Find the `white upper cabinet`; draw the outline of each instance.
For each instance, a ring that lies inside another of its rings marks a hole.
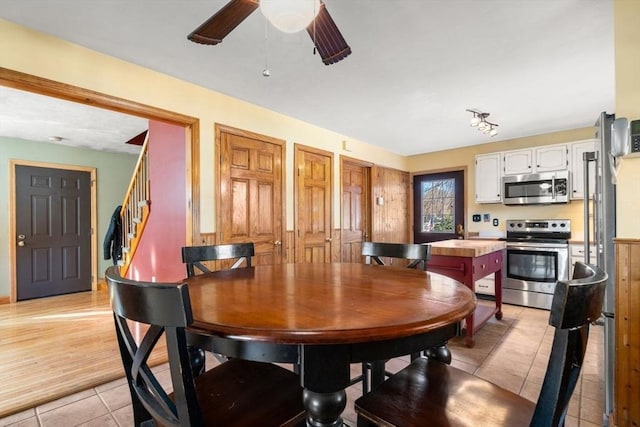
[[[522,150],[517,150],[505,152],[503,154],[503,174],[507,175],[524,174],[533,173],[533,149],[524,149]]]
[[[534,172],[537,173],[551,171],[567,170],[568,166],[568,149],[566,144],[561,144],[557,145],[545,146],[536,148],[535,153],[536,159]]]
[[[595,143],[598,141],[594,139],[592,140],[578,141],[571,144],[571,149],[570,180],[571,190],[570,195],[571,199],[584,199],[584,170],[583,153],[588,152],[595,151]],[[595,166],[594,162],[590,162],[589,186],[590,198],[593,194],[595,183]]]
[[[583,152],[594,151],[597,140],[593,139],[573,142],[484,154],[475,156],[475,203],[502,203],[502,177],[511,175],[524,174],[569,170],[570,178],[570,199],[584,199],[583,173],[584,165],[582,158]],[[590,174],[590,193],[593,194],[594,185],[593,176],[593,170]],[[594,163],[590,162],[590,168],[594,167]]]
[[[568,166],[568,149],[566,144],[558,144],[534,148],[509,151],[503,153],[503,175],[510,175],[536,173],[551,171],[566,170]]]
[[[475,197],[476,203],[501,203],[501,153],[492,153],[494,154],[480,155],[475,156],[475,189],[476,187]]]

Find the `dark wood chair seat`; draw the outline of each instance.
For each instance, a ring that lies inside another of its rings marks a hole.
[[[252,266],[252,258],[255,254],[254,243],[239,243],[237,244],[212,245],[200,246],[186,246],[182,248],[182,260],[185,264],[188,278],[194,276],[198,271],[202,273],[208,273],[212,271],[203,264],[203,262],[210,261],[219,261],[236,259],[229,268],[233,269],[241,266],[244,262],[247,268]]]
[[[158,283],[134,281],[119,277],[117,267],[110,267],[105,274],[109,290],[119,348],[132,399],[135,426],[257,426],[297,426],[304,422],[305,413],[299,375],[273,364],[233,359],[211,369],[196,377],[192,368],[192,355],[187,346],[186,328],[193,322],[188,286],[183,283]],[[148,357],[164,335],[166,342],[171,379],[171,392],[164,387],[147,364]],[[138,345],[130,326],[134,322],[145,324],[149,327]]]
[[[195,381],[199,403],[206,425],[225,426],[262,426],[271,425],[293,426],[304,425],[304,412],[299,376],[274,364],[231,359],[222,365],[196,377]],[[211,396],[215,396],[215,401],[211,402]]]
[[[534,426],[538,427],[563,426],[567,408],[579,376],[586,348],[590,323],[600,317],[607,278],[606,273],[594,266],[576,262],[573,280],[557,282],[551,310],[549,323],[556,328],[550,357],[540,396],[535,403],[487,381],[438,361],[422,357],[415,360],[407,367],[393,376],[376,389],[355,401],[355,409],[358,415],[358,426],[396,426],[407,427],[428,425],[438,427],[471,426]]]

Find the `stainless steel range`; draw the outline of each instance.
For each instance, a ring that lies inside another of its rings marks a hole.
[[[569,246],[568,241],[571,235],[570,220],[566,219],[551,219],[547,220],[506,220],[506,277],[503,283],[503,302],[544,309],[550,309],[556,281],[568,279],[570,268]]]

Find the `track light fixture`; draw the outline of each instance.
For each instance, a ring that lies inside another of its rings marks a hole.
[[[498,132],[496,128],[500,125],[494,123],[488,122],[487,117],[491,114],[472,109],[466,109],[466,111],[471,112],[473,115],[470,122],[470,126],[474,127],[478,130],[492,137],[497,136]]]

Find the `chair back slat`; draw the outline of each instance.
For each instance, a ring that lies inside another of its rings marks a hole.
[[[590,323],[600,317],[608,276],[606,272],[595,266],[576,261],[573,279],[569,281],[557,281],[549,321],[556,329],[546,373],[530,426],[560,426],[564,424],[569,402],[576,386],[582,366],[586,350]]]
[[[252,257],[255,256],[255,249],[253,243],[241,243],[237,244],[212,245],[202,246],[187,246],[182,248],[182,260],[186,267],[188,278],[197,274],[196,269],[202,273],[207,273],[212,271],[202,263],[208,261],[216,261],[233,259],[237,259],[230,268],[232,269],[239,268],[245,262],[247,267],[251,267],[252,263]]]
[[[393,258],[410,260],[409,264],[405,267],[412,268],[419,268],[426,270],[427,263],[430,258],[431,246],[426,244],[412,244],[392,243],[370,242],[363,242],[361,255],[365,256],[365,261],[368,265],[373,261],[380,265],[384,265],[382,258],[386,257]]]

